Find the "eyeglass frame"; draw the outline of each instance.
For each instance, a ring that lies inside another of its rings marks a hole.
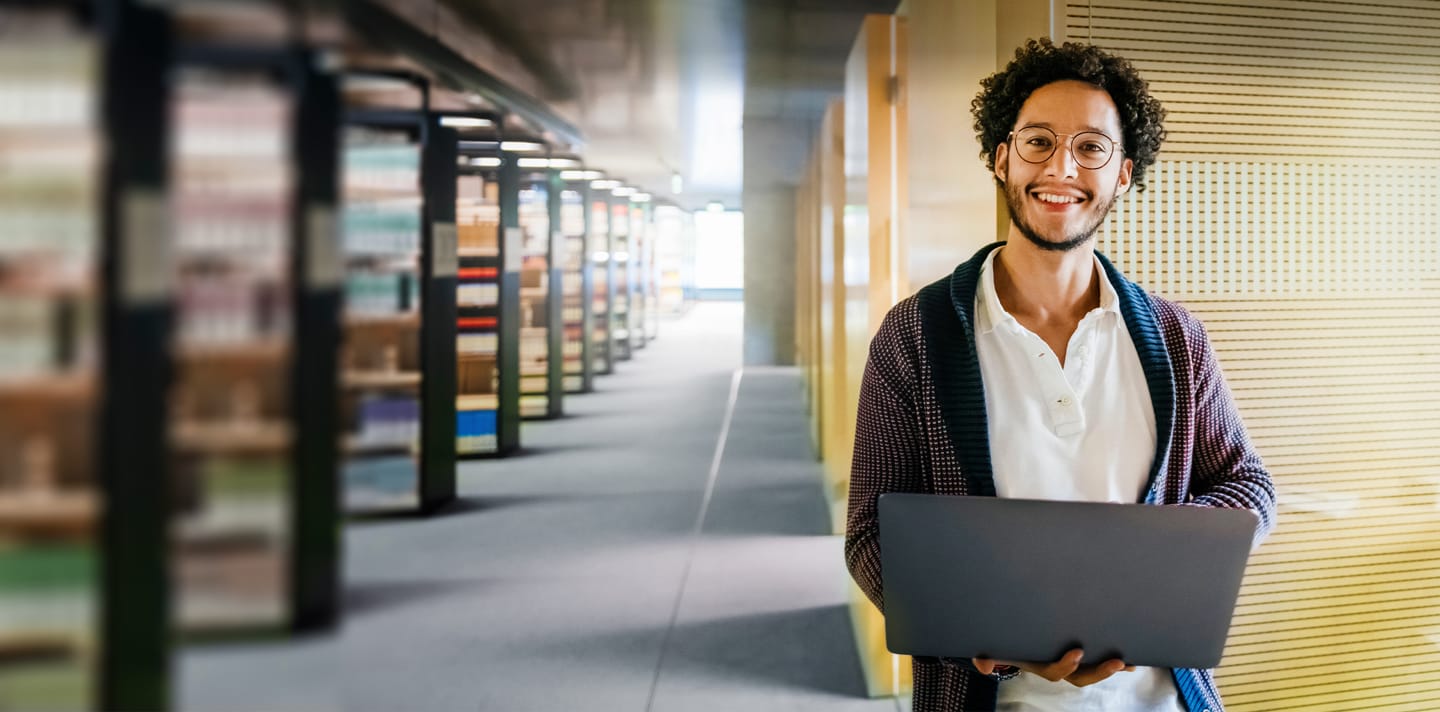
[[[1088,170],[1101,170],[1108,166],[1117,153],[1123,154],[1125,150],[1117,140],[1099,131],[1088,130],[1067,134],[1060,134],[1045,126],[1033,125],[1028,125],[1007,133],[1006,143],[1011,144],[1012,150],[1024,161],[1032,165],[1042,164],[1050,160],[1061,145],[1060,138],[1065,137],[1065,150],[1069,152],[1078,167]],[[1083,134],[1093,134],[1106,138],[1111,144],[1112,150],[1104,163],[1092,168],[1082,165],[1073,150],[1074,137]],[[1056,138],[1056,142],[1047,155],[1038,161],[1032,161],[1022,155],[1020,150],[1013,142],[1018,132],[1030,129],[1037,129],[1046,131]]]

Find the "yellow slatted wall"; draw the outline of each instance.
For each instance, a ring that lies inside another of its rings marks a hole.
[[[1255,441],[1276,479],[1281,504],[1278,530],[1252,558],[1218,682],[1231,710],[1440,710],[1440,2],[1234,1],[1099,1],[1067,4],[1063,36],[1093,42],[1132,59],[1169,110],[1170,136],[1147,192],[1123,198],[1103,231],[1099,248],[1149,289],[1182,301],[1204,321]]]

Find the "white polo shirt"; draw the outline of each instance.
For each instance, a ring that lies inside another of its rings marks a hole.
[[[976,343],[984,386],[992,464],[997,496],[1009,498],[1136,503],[1140,501],[1154,456],[1157,439],[1155,417],[1141,363],[1119,309],[1118,297],[1097,259],[1095,266],[1100,278],[1100,307],[1086,314],[1069,340],[1064,368],[1049,345],[1004,310],[995,292],[993,262],[1003,248],[992,251],[983,265],[975,301]],[[1140,668],[1083,688],[1026,673],[999,684],[997,709],[1006,712],[1052,712],[1079,710],[1185,712],[1170,669]]]

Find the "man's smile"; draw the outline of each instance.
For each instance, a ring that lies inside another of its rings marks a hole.
[[[1062,207],[1087,202],[1087,196],[1079,192],[1070,190],[1040,189],[1030,190],[1030,195],[1040,202],[1050,206]]]

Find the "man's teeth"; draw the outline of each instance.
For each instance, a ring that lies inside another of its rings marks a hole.
[[[1035,193],[1036,197],[1043,202],[1058,204],[1078,203],[1081,199],[1071,196],[1067,196],[1045,193]]]

